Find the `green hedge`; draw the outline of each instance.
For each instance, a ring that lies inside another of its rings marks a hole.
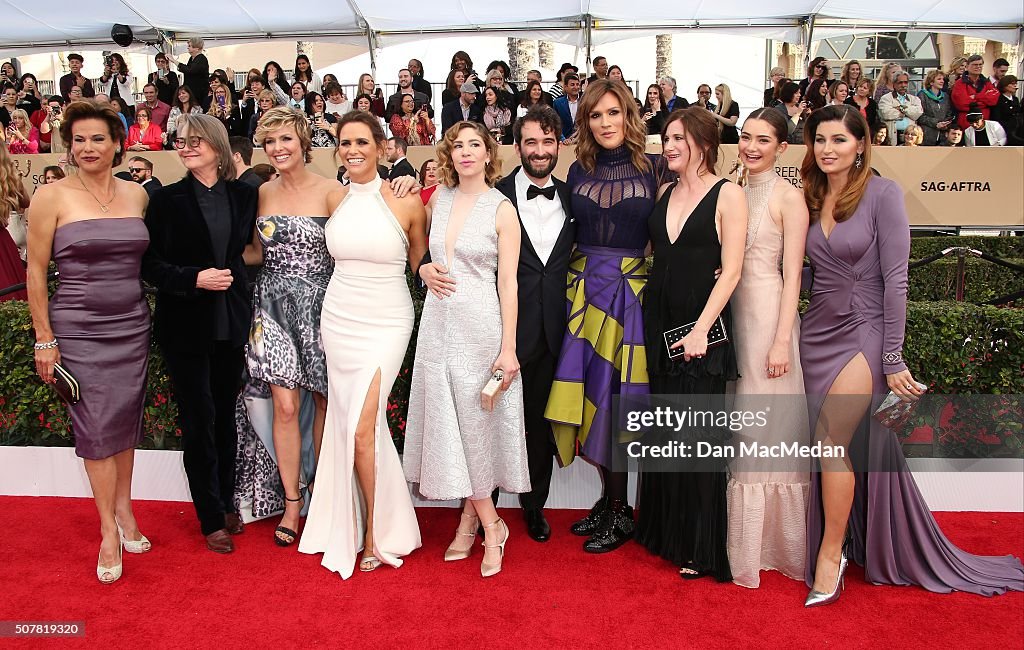
[[[965,284],[964,301],[971,303],[982,303],[1024,290],[1024,274],[988,261],[976,258],[966,258],[965,263]],[[955,299],[957,260],[951,256],[910,270],[908,291],[910,301],[942,301]],[[1023,267],[1024,259],[1014,258],[1000,258]]]
[[[967,247],[982,251],[1000,259],[1017,258],[1024,258],[1024,237],[962,236],[943,236],[939,237],[914,237],[911,241],[911,251],[910,258],[914,260],[921,259],[940,252],[951,247]]]

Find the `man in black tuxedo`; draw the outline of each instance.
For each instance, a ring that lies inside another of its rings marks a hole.
[[[522,239],[518,271],[517,353],[523,380],[527,451],[532,491],[519,495],[529,535],[536,541],[546,541],[550,536],[550,528],[543,514],[543,508],[547,500],[556,450],[550,425],[544,415],[566,326],[567,316],[565,286],[570,256],[575,238],[575,223],[571,216],[570,193],[565,183],[550,176],[557,164],[561,124],[557,113],[548,106],[538,106],[530,109],[513,127],[515,146],[522,164],[495,185],[517,208],[522,229]],[[458,288],[441,265],[427,263],[420,267],[419,274],[430,290],[449,295]]]
[[[392,163],[391,169],[387,176],[387,180],[392,180],[404,176],[409,176],[416,178],[416,171],[406,157],[408,143],[402,138],[397,136],[388,139],[386,147],[386,154],[388,158],[388,162]]]
[[[140,184],[144,188],[151,199],[155,191],[162,187],[162,183],[158,179],[153,176],[153,164],[148,160],[140,156],[135,156],[130,159],[128,169],[133,181]]]
[[[460,88],[460,98],[445,104],[442,108],[441,120],[442,124],[442,135],[452,126],[461,121],[466,120],[483,124],[483,107],[476,101],[479,90],[472,82],[464,82]]]

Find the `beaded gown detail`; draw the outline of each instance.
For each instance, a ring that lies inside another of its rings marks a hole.
[[[840,371],[859,354],[863,354],[872,375],[873,409],[888,392],[886,374],[906,369],[902,354],[906,315],[910,234],[902,189],[890,180],[872,177],[854,213],[826,238],[819,221],[809,227],[806,250],[813,273],[810,303],[801,323],[800,350],[812,432],[824,398]],[[951,543],[940,530],[917,486],[896,435],[868,416],[851,444],[850,457],[866,457],[867,468],[884,471],[855,471],[856,487],[849,522],[849,558],[864,567],[866,580],[878,584],[917,585],[934,592],[962,591],[991,596],[1009,590],[1024,591],[1024,567],[1015,556],[988,557],[970,554]],[[824,528],[819,472],[812,473],[808,504],[806,584],[813,585],[815,564]]]
[[[456,189],[438,187],[429,238],[431,258],[447,267],[451,278],[457,281],[457,291],[440,301],[429,291],[425,300],[419,330],[410,396],[404,455],[405,474],[425,498],[439,500],[488,498],[495,487],[514,494],[531,491],[526,451],[522,380],[518,374],[490,412],[481,407],[480,392],[492,375],[491,369],[501,350],[502,322],[496,279],[498,263],[498,239],[495,227],[497,208],[507,198],[495,188],[479,196],[454,244],[454,257],[450,261],[444,248]]]
[[[809,434],[799,351],[800,329],[798,316],[795,312],[789,347],[790,370],[783,377],[769,378],[766,374],[766,359],[775,339],[780,312],[783,287],[781,267],[783,256],[783,233],[769,212],[769,200],[778,182],[786,182],[773,169],[757,174],[751,174],[744,189],[748,207],[748,232],[741,278],[730,300],[738,368],[740,377],[733,386],[736,397],[735,410],[742,412],[771,408],[768,426],[738,431],[736,440],[771,445],[786,442],[809,442]],[[769,460],[739,456],[731,461],[727,493],[728,505],[728,553],[733,582],[753,589],[759,586],[761,570],[776,570],[793,579],[802,579],[805,565],[805,528],[809,467],[798,467],[796,459],[783,461],[775,468]]]
[[[366,184],[350,183],[347,193],[325,227],[327,246],[334,261],[334,270],[323,303],[320,325],[325,346],[328,377],[328,405],[316,485],[298,551],[305,553],[323,553],[322,565],[346,579],[352,575],[357,553],[361,550],[396,568],[402,565],[403,558],[422,544],[413,504],[386,418],[387,401],[406,354],[414,322],[414,311],[405,271],[409,245],[404,231],[381,194],[381,178]],[[368,393],[379,371],[380,376],[374,425],[374,506],[372,526],[374,549],[364,549],[368,510],[355,469],[355,433]]]

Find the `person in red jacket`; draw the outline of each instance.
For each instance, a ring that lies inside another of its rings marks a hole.
[[[970,126],[967,120],[967,114],[971,109],[972,104],[977,104],[985,119],[989,118],[990,109],[998,103],[1000,94],[987,77],[982,74],[983,64],[983,57],[979,55],[972,55],[967,59],[966,70],[951,90],[952,103],[958,114],[958,122],[962,130]]]
[[[141,103],[136,109],[135,117],[136,121],[129,129],[126,141],[126,149],[133,151],[158,151],[163,148],[162,131],[159,125],[151,121],[152,117],[150,109]]]

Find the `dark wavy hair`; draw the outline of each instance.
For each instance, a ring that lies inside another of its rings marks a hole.
[[[558,114],[552,107],[543,104],[539,104],[531,107],[523,116],[516,120],[513,126],[513,135],[515,144],[521,144],[523,125],[528,122],[532,122],[537,123],[545,134],[554,133],[556,138],[562,133],[562,127],[561,120]]]
[[[113,168],[121,165],[126,150],[125,145],[126,131],[119,115],[109,103],[101,105],[90,101],[74,101],[64,111],[64,118],[59,130],[62,141],[71,149],[73,140],[73,128],[75,123],[83,120],[92,119],[100,120],[106,123],[110,137],[118,145],[112,163]]]
[[[285,77],[283,69],[276,61],[271,60],[265,64],[262,75],[264,79],[264,85],[268,88],[270,88],[270,83],[268,75],[269,66],[273,65],[277,70],[278,74],[275,82],[285,93],[285,94],[290,96],[290,85]]]
[[[812,113],[806,122],[804,129],[804,141],[806,152],[801,167],[802,184],[805,198],[812,222],[818,220],[828,189],[828,177],[818,166],[814,150],[814,144],[818,128],[821,124],[829,122],[841,122],[854,138],[864,145],[861,167],[851,167],[847,182],[837,199],[833,211],[833,218],[839,224],[852,216],[865,192],[871,175],[871,148],[873,135],[865,118],[856,108],[848,105],[828,105]]]

